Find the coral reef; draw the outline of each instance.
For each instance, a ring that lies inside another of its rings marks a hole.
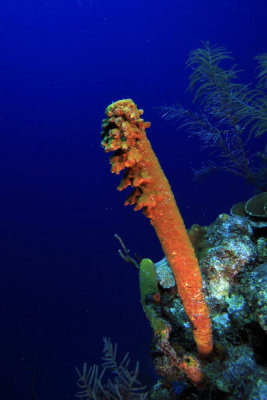
[[[264,356],[266,348],[267,318],[267,254],[259,250],[258,242],[266,239],[266,229],[260,229],[252,225],[248,217],[231,216],[226,214],[221,214],[209,227],[199,227],[194,224],[193,231],[203,233],[194,237],[194,245],[205,249],[200,260],[200,267],[202,273],[207,303],[210,311],[214,338],[214,353],[208,358],[199,360],[203,376],[202,385],[195,385],[189,379],[185,385],[186,372],[176,366],[173,355],[169,349],[169,355],[162,347],[162,340],[158,335],[154,335],[151,350],[151,354],[156,371],[161,378],[152,390],[150,398],[154,400],[161,399],[211,399],[236,400],[240,399],[261,400],[267,398],[267,365]],[[176,355],[183,354],[195,354],[193,337],[189,329],[189,322],[180,298],[175,293],[172,288],[166,288],[161,285],[161,280],[158,276],[158,285],[161,301],[155,308],[158,318],[164,319],[170,326],[170,333],[168,339],[168,345]],[[182,394],[175,394],[174,387],[179,389]],[[170,269],[166,268],[165,274],[173,274]],[[165,259],[162,264],[167,265]]]
[[[148,265],[153,282],[146,282],[145,287],[150,288],[145,291],[140,287],[142,305],[153,330],[153,338],[151,348],[151,356],[156,371],[160,378],[151,391],[149,396],[150,400],[197,400],[215,399],[228,400],[266,400],[267,394],[266,336],[267,326],[267,228],[259,224],[255,225],[249,216],[236,216],[221,213],[213,223],[206,227],[195,224],[188,230],[188,234],[199,260],[204,286],[206,301],[210,310],[214,339],[214,350],[209,358],[202,359],[198,357],[189,321],[180,298],[173,285],[174,277],[166,257],[154,264],[146,258],[139,265]],[[165,334],[154,328],[159,321],[165,328]],[[131,262],[124,257],[125,261]]]
[[[111,104],[106,110],[107,119],[103,119],[102,144],[106,152],[114,152],[110,159],[112,172],[119,174],[123,169],[127,169],[118,189],[121,190],[129,186],[134,186],[134,190],[128,198],[125,204],[135,204],[135,210],[143,209],[144,214],[148,217],[156,232],[170,266],[173,272],[178,291],[182,300],[185,311],[188,316],[193,329],[193,334],[199,353],[205,355],[212,351],[212,336],[208,309],[203,296],[201,276],[199,265],[169,184],[146,136],[145,129],[151,125],[140,117],[144,111],[138,109],[132,100],[126,99]]]
[[[125,204],[135,204],[135,210],[142,209],[153,225],[160,240],[166,257],[154,264],[148,257],[139,263],[131,257],[121,238],[116,235],[122,247],[119,253],[124,260],[133,264],[139,271],[141,303],[153,330],[153,337],[151,347],[151,356],[155,370],[159,379],[149,393],[150,400],[218,400],[265,400],[267,396],[267,365],[264,356],[266,352],[267,314],[267,261],[266,194],[262,193],[244,203],[242,213],[220,214],[213,223],[206,227],[195,224],[186,232],[185,228],[167,181],[145,135],[145,128],[150,125],[139,118],[143,110],[138,110],[132,100],[122,100],[111,105],[106,109],[107,119],[103,120],[102,144],[106,151],[114,151],[110,159],[113,172],[118,173],[126,167],[126,173],[118,189],[133,186],[134,190]],[[81,382],[89,374],[80,374]],[[212,325],[213,337],[213,349],[211,335],[210,320]]]

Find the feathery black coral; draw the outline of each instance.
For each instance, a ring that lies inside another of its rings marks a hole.
[[[83,366],[83,370],[81,372],[77,367],[76,370],[79,378],[77,383],[78,387],[78,392],[76,396],[80,399],[85,400],[144,400],[148,399],[148,393],[145,386],[142,386],[138,380],[139,368],[139,363],[137,362],[134,370],[130,370],[129,367],[130,362],[129,353],[125,354],[122,361],[118,362],[116,358],[117,356],[117,342],[114,346],[108,338],[103,338],[104,341],[102,369],[95,365],[88,368],[86,362]],[[104,380],[104,375],[110,371],[112,378],[109,377]]]
[[[162,117],[168,120],[173,119],[178,120],[181,127],[185,128],[191,134],[199,136],[205,147],[211,148],[212,161],[205,165],[197,175],[201,175],[201,171],[222,170],[241,176],[261,190],[267,190],[267,172],[266,153],[250,154],[248,144],[253,136],[258,137],[267,132],[267,54],[256,57],[258,64],[258,85],[252,90],[249,85],[236,82],[239,71],[235,65],[228,69],[222,68],[220,63],[234,59],[224,47],[215,47],[206,42],[203,47],[192,51],[187,61],[186,66],[191,69],[189,89],[194,95],[193,102],[195,106],[195,110],[187,109],[180,104],[174,106],[161,108]]]

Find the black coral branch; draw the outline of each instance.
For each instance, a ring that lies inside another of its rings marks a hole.
[[[202,47],[190,52],[186,66],[191,69],[189,89],[194,94],[193,101],[195,109],[188,109],[180,104],[173,106],[161,108],[162,117],[168,120],[173,119],[179,121],[179,125],[187,130],[190,134],[199,136],[204,148],[209,148],[212,161],[207,163],[201,171],[222,170],[233,173],[242,177],[262,190],[267,190],[265,177],[266,175],[266,163],[260,162],[260,158],[249,152],[248,144],[253,136],[258,137],[267,131],[267,53],[257,57],[258,65],[258,85],[253,89],[248,85],[236,82],[239,71],[235,65],[227,69],[222,67],[220,63],[234,59],[224,47],[215,47],[206,42]],[[202,173],[198,171],[198,176]]]

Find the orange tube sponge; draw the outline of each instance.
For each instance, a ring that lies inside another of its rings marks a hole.
[[[200,354],[206,355],[212,351],[212,335],[208,309],[206,305],[202,291],[202,283],[199,265],[186,231],[185,227],[166,176],[165,176],[146,136],[145,128],[151,127],[149,123],[140,118],[144,110],[138,110],[134,102],[130,98],[116,102],[107,107],[106,112],[107,118],[103,120],[102,144],[106,152],[115,152],[110,158],[112,172],[119,174],[123,169],[128,168],[118,188],[120,191],[129,186],[135,187],[125,203],[135,205],[135,210],[143,209],[144,214],[149,218],[156,231],[164,252],[175,276],[178,291],[191,324],[195,341]]]

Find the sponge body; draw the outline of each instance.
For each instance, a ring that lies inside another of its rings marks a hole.
[[[212,335],[208,309],[206,305],[202,289],[202,280],[199,265],[175,200],[168,181],[146,136],[145,129],[150,126],[150,122],[144,122],[141,116],[144,110],[138,110],[134,102],[128,98],[111,104],[106,111],[107,119],[103,119],[102,144],[106,152],[113,151],[114,152],[110,159],[112,172],[119,174],[123,169],[127,168],[118,189],[122,190],[131,185],[134,189],[124,204],[133,204],[136,210],[143,209],[144,214],[148,217],[156,232],[164,252],[173,272],[179,294],[182,300],[185,311],[189,318],[193,331],[194,337],[199,353],[205,355],[212,351]]]

